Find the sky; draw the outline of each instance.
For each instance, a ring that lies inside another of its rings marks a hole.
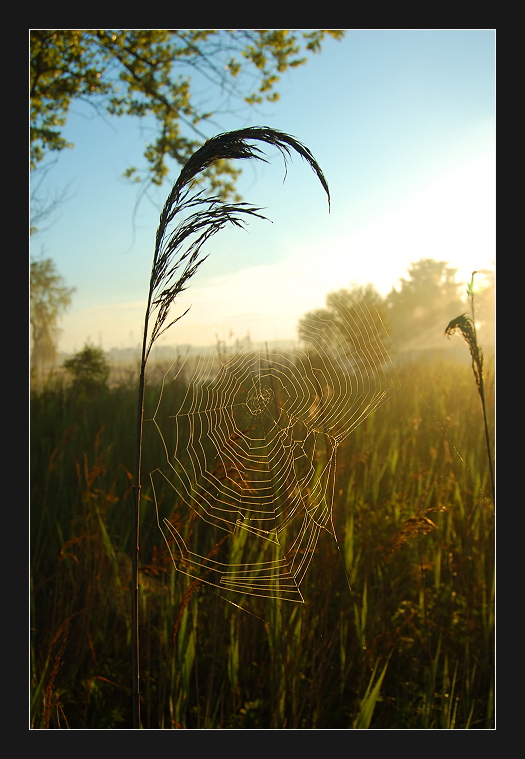
[[[297,154],[285,169],[280,154],[264,147],[268,163],[245,161],[238,189],[246,202],[262,207],[269,221],[251,221],[246,230],[226,230],[215,237],[206,249],[208,258],[175,305],[175,315],[191,309],[161,340],[162,345],[208,345],[250,336],[253,341],[297,339],[297,322],[307,312],[324,306],[328,292],[371,283],[384,297],[407,276],[410,265],[423,258],[434,258],[458,269],[457,280],[466,284],[475,270],[495,268],[495,30],[348,30],[342,41],[326,40],[320,53],[309,57],[308,64],[285,73],[279,86],[280,101],[221,116],[216,127],[208,127],[209,137],[222,131],[263,124],[288,133],[309,147],[322,169],[330,187],[331,208],[315,175]],[[75,288],[70,308],[60,321],[59,351],[66,353],[78,352],[88,342],[108,350],[140,345],[159,212],[180,169],[174,165],[167,182],[138,201],[138,187],[121,177],[130,165],[144,166],[143,152],[147,139],[136,118],[100,118],[85,104],[74,104],[69,115],[63,136],[76,146],[60,153],[41,186],[50,198],[64,193],[65,198],[31,238],[31,256],[51,258],[67,286]]]

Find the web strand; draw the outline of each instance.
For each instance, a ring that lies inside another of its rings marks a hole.
[[[151,474],[159,523],[177,570],[225,591],[304,603],[301,585],[313,559],[321,530],[334,534],[332,515],[337,453],[341,442],[394,393],[399,382],[385,342],[365,305],[353,304],[351,308],[339,307],[336,323],[329,323],[307,335],[308,348],[294,351],[268,350],[237,351],[225,356],[218,352],[178,360],[165,375],[160,398],[152,422],[163,444],[166,463]]]

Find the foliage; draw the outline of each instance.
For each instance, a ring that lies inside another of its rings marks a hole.
[[[32,347],[31,354],[32,366],[42,366],[53,361],[56,357],[58,330],[58,320],[70,305],[72,296],[75,289],[66,287],[63,279],[56,270],[54,263],[50,258],[32,261],[30,267],[30,316]]]
[[[326,36],[341,40],[344,30],[71,30],[31,30],[31,164],[34,169],[48,154],[72,147],[63,136],[62,130],[72,104],[78,99],[88,101],[99,112],[117,116],[152,117],[156,124],[157,138],[146,146],[147,175],[155,184],[161,184],[168,171],[167,158],[183,165],[206,137],[204,132],[215,116],[225,110],[231,111],[239,104],[254,104],[278,99],[277,85],[283,72],[306,63],[308,54],[319,52]],[[226,195],[232,192],[238,172],[226,158],[210,166],[205,173],[211,192]],[[209,111],[209,87],[224,100],[213,112]],[[125,171],[128,177],[138,178],[136,166]]]
[[[384,340],[387,334],[398,351],[405,351],[440,347],[444,323],[451,311],[464,308],[460,295],[460,286],[455,277],[457,270],[450,267],[446,262],[429,259],[422,259],[411,264],[407,278],[401,278],[399,286],[393,288],[384,299],[372,285],[359,286],[330,293],[326,299],[326,308],[308,312],[298,323],[298,337],[306,343],[312,343],[312,339],[326,342],[343,341],[348,347],[349,354],[359,346],[355,344],[356,339],[362,341],[364,332],[358,329],[354,332],[343,325],[363,322],[360,312],[367,311],[367,322],[373,322],[373,329],[368,332],[370,343],[369,348],[373,351],[375,339]],[[489,286],[483,293],[484,303],[489,303],[493,288]],[[346,317],[342,321],[337,314],[342,310]]]
[[[449,266],[446,261],[437,261],[433,259],[421,259],[411,265],[408,271],[408,278],[401,278],[399,288],[393,288],[387,297],[386,302],[392,340],[398,346],[419,348],[431,344],[435,345],[440,340],[442,333],[442,324],[447,321],[447,316],[451,311],[462,310],[462,301],[459,294],[459,285],[455,279],[457,270]]]
[[[70,358],[63,362],[63,366],[73,378],[72,387],[74,392],[84,397],[89,393],[100,389],[106,386],[110,370],[109,364],[102,349],[94,346],[90,344],[86,344],[82,350]]]
[[[317,340],[327,343],[340,343],[345,344],[348,356],[363,349],[362,341],[366,337],[369,341],[366,348],[373,351],[376,343],[387,336],[383,318],[386,314],[383,299],[371,284],[364,286],[356,286],[350,290],[344,289],[328,294],[326,301],[326,308],[309,312],[299,321],[298,328],[299,339],[314,346]],[[360,328],[365,324],[374,325],[364,330]]]

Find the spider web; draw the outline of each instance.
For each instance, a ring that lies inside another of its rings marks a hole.
[[[322,530],[336,537],[332,518],[337,454],[341,442],[398,388],[397,376],[377,321],[362,302],[348,307],[335,304],[336,320],[312,326],[304,336],[308,348],[292,351],[264,349],[209,353],[177,360],[164,375],[159,401],[151,420],[165,450],[165,465],[150,473],[158,521],[177,570],[235,597],[239,594],[304,602],[301,586],[312,560]]]

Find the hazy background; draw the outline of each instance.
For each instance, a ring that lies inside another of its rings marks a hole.
[[[191,311],[162,338],[162,345],[207,345],[249,334],[252,340],[297,339],[297,322],[307,311],[323,307],[328,292],[371,282],[384,297],[405,276],[411,263],[423,258],[441,259],[458,268],[458,281],[468,283],[472,270],[493,268],[495,256],[495,30],[349,30],[342,41],[325,40],[321,53],[310,57],[307,64],[282,76],[279,101],[219,117],[216,130],[208,135],[252,125],[267,125],[289,133],[309,147],[325,173],[333,199],[330,214],[321,184],[297,155],[285,173],[281,156],[265,149],[269,164],[253,161],[245,166],[238,188],[245,201],[265,208],[270,222],[251,222],[247,231],[223,232],[207,247],[210,256],[179,302],[180,312],[191,304]],[[121,177],[127,166],[140,164],[147,135],[133,118],[99,118],[89,106],[75,103],[63,134],[76,147],[63,151],[46,178],[45,188],[50,197],[67,190],[66,198],[32,238],[32,254],[52,258],[67,286],[76,288],[70,309],[61,321],[60,352],[72,353],[89,341],[107,350],[135,347],[140,343],[155,236],[160,211],[180,168],[174,164],[168,182],[139,199],[139,189]]]

